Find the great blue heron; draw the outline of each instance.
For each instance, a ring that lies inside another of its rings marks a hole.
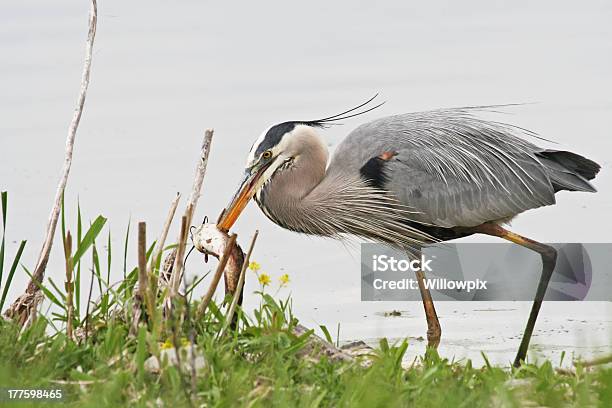
[[[339,144],[328,166],[328,150],[317,129],[363,114],[379,106],[367,108],[373,99],[340,114],[317,120],[283,122],[265,130],[251,147],[243,180],[237,192],[219,218],[218,226],[227,232],[248,202],[253,197],[266,216],[281,227],[302,233],[337,238],[352,235],[387,244],[416,253],[424,244],[455,239],[478,233],[500,237],[535,251],[541,255],[543,267],[535,298],[514,364],[518,367],[525,358],[537,316],[556,262],[556,249],[506,230],[503,225],[517,215],[529,209],[555,204],[555,193],[562,190],[596,192],[590,182],[601,167],[591,160],[567,151],[543,149],[520,137],[533,133],[514,126],[478,119],[471,113],[479,108],[446,109],[385,117],[359,126]],[[424,285],[424,273],[418,270],[417,276],[428,325],[428,345],[437,347],[442,333],[429,290]]]

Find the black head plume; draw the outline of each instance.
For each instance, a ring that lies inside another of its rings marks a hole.
[[[315,120],[303,121],[289,121],[277,124],[269,128],[262,141],[257,146],[255,152],[254,157],[258,157],[263,152],[276,146],[282,139],[284,135],[293,130],[298,125],[305,125],[313,127],[324,128],[334,125],[338,125],[340,121],[365,114],[383,105],[386,102],[382,102],[373,106],[368,106],[379,94],[375,94],[374,96],[357,106],[338,114],[331,116]],[[251,150],[256,146],[252,145]]]
[[[366,101],[357,106],[338,114],[324,118],[315,120],[305,121],[296,121],[296,123],[304,124],[309,126],[316,127],[324,128],[332,125],[339,124],[338,122],[342,120],[362,115],[371,111],[383,105],[384,105],[385,101],[384,101],[373,106],[367,106],[377,98],[379,94],[377,93]],[[361,108],[365,108],[365,110],[360,110]]]

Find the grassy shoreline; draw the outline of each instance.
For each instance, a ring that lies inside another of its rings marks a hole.
[[[259,265],[253,261],[251,268],[260,283],[259,306],[249,313],[238,307],[232,324],[228,321],[229,297],[220,303],[211,302],[202,316],[196,316],[200,301],[193,298],[193,290],[202,280],[182,284],[184,295],[172,299],[172,308],[164,310],[164,293],[155,287],[163,255],[177,246],[169,245],[156,258],[153,252],[155,243],[141,246],[148,275],[141,274],[138,266],[128,270],[126,263],[129,235],[129,225],[123,248],[124,280],[114,285],[110,283],[112,251],[110,235],[100,239],[106,220],[99,215],[86,229],[78,208],[75,238],[71,237],[62,209],[61,231],[66,257],[66,280],[62,285],[49,278],[39,285],[47,303],[54,305],[54,311],[47,314],[37,313],[25,328],[11,321],[0,319],[0,388],[4,387],[0,401],[18,406],[37,406],[43,402],[7,400],[6,389],[62,389],[64,402],[71,406],[302,406],[306,407],[343,406],[383,407],[406,406],[493,406],[508,407],[531,406],[612,406],[612,369],[608,367],[586,368],[578,363],[572,371],[556,371],[551,363],[526,364],[519,369],[491,366],[474,368],[469,360],[458,363],[442,358],[432,349],[409,367],[401,363],[409,345],[407,341],[391,344],[383,338],[378,347],[363,356],[340,360],[323,353],[313,340],[314,330],[297,333],[298,318],[292,314],[291,299],[280,300],[266,292],[271,282],[269,276],[258,272]],[[0,277],[1,291],[6,292],[19,266],[29,275],[29,269],[19,263],[24,243],[10,262],[5,263],[3,231],[0,265],[5,278]],[[145,302],[139,300],[135,284],[150,282]],[[6,223],[7,195],[2,193],[3,227]],[[96,244],[98,239],[106,243],[106,253],[100,253]],[[87,304],[80,304],[81,293],[89,293]],[[101,295],[94,301],[91,294],[94,286]],[[322,326],[322,334],[332,343],[329,331]],[[282,275],[280,285],[288,284],[289,276]]]
[[[262,303],[251,318],[239,312],[240,320],[239,329],[218,337],[224,323],[223,309],[213,304],[202,320],[194,323],[194,355],[203,360],[193,375],[189,351],[192,344],[181,328],[165,336],[157,336],[142,323],[137,334],[130,335],[128,326],[116,317],[97,322],[96,329],[87,339],[80,342],[70,339],[61,331],[49,335],[46,317],[39,318],[21,333],[18,326],[8,322],[0,322],[0,385],[11,388],[61,388],[71,406],[271,406],[407,406],[498,406],[507,407],[530,406],[609,406],[612,401],[612,368],[587,369],[579,365],[573,372],[559,373],[549,362],[539,365],[527,364],[518,369],[489,366],[473,369],[471,362],[453,363],[430,351],[411,367],[402,366],[402,358],[409,344],[405,341],[391,346],[383,339],[378,348],[369,355],[350,361],[334,361],[314,350],[304,353],[312,332],[297,337],[291,330],[297,323],[286,302],[278,302],[268,295],[262,295]],[[182,361],[173,364],[165,352],[176,348]],[[151,370],[149,362],[155,355],[162,356],[159,371]]]

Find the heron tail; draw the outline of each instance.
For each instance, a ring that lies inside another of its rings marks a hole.
[[[573,191],[597,192],[596,188],[588,181],[595,178],[600,170],[600,165],[591,160],[577,154],[567,151],[545,150],[537,153],[538,159],[546,168],[553,187],[556,192],[563,190]]]

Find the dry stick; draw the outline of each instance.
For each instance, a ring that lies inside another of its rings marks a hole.
[[[64,244],[64,249],[66,272],[65,291],[66,289],[66,309],[67,315],[66,334],[69,339],[73,338],[73,297],[74,285],[72,280],[73,270],[72,245],[72,237],[70,231],[68,231],[66,237]]]
[[[37,304],[43,297],[35,295],[41,291],[38,283],[42,283],[48,261],[59,216],[62,198],[66,185],[72,162],[73,149],[76,133],[82,113],[90,78],[93,45],[96,32],[97,20],[97,0],[92,0],[89,17],[89,28],[86,46],[86,55],[82,75],[80,91],[75,111],[69,127],[66,143],[65,159],[59,183],[56,191],[55,200],[49,218],[45,240],[31,279],[24,295],[32,298],[32,302],[27,309],[23,308],[24,299],[17,299],[5,313],[7,317],[15,318],[22,324],[28,320],[28,313],[36,309]]]
[[[184,215],[187,227],[190,225],[196,205],[201,193],[201,189],[206,171],[208,159],[213,133],[213,129],[207,129],[202,143],[200,159],[197,168],[191,194],[188,200],[187,206]],[[179,286],[181,281],[183,262],[182,256],[177,255],[172,270],[171,282],[167,297],[166,304],[170,304],[172,299],[178,294]],[[180,231],[179,242],[185,237],[186,238],[187,232]]]
[[[138,275],[139,279],[139,285],[138,290],[141,301],[145,301],[146,297],[147,279],[146,249],[146,222],[139,222],[138,227],[138,259],[139,271]]]
[[[155,299],[149,289],[150,281],[149,277],[150,277],[147,267],[146,256],[146,223],[142,221],[139,225],[138,259],[139,263],[139,294],[141,302],[145,305],[148,316],[149,319],[153,319],[155,310],[154,305]]]
[[[157,242],[153,257],[151,263],[151,271],[153,272],[157,265],[160,260],[163,250],[170,226],[171,226],[181,196],[178,192],[176,196],[172,202],[160,236]],[[166,278],[161,271],[158,278],[158,287],[167,284]]]
[[[181,219],[181,227],[178,246],[177,253],[174,265],[173,272],[171,279],[170,291],[169,291],[171,299],[175,297],[178,293],[178,287],[180,283],[180,279],[182,278],[183,259],[185,254],[187,240],[188,226],[187,215],[183,215]]]
[[[188,226],[190,224],[194,211],[201,193],[201,189],[206,171],[208,159],[213,133],[213,129],[206,129],[201,149],[200,161],[196,170],[196,174],[192,188],[191,194],[189,198],[185,215],[188,216]]]
[[[178,285],[180,284],[174,281],[181,279],[182,275],[183,262],[187,240],[187,236],[188,230],[187,225],[187,218],[184,214],[181,219],[181,226],[178,245],[177,249],[173,252],[175,255],[174,262],[171,270],[166,271],[165,267],[161,273],[169,273],[171,274],[168,286],[163,302],[163,314],[166,316],[171,316],[173,307],[173,301],[178,294]]]
[[[197,316],[199,318],[203,317],[205,311],[213,296],[215,292],[221,277],[224,271],[231,252],[235,244],[237,236],[235,233],[230,236],[230,238],[225,248],[209,288],[207,292],[203,298],[201,303],[199,306]]]
[[[245,279],[246,270],[249,264],[251,255],[259,232],[260,231],[256,230],[251,241],[246,257],[244,259],[241,269],[237,286],[234,296],[232,300],[224,326],[219,335],[220,338],[225,332],[227,328],[231,323],[239,300],[241,295]]]
[[[143,313],[143,305],[147,305],[147,295],[146,291],[147,285],[146,258],[146,223],[140,222],[138,225],[138,244],[137,248],[138,262],[138,281],[133,294],[132,305],[132,310],[130,330],[130,334],[135,335],[138,331],[138,327]]]
[[[163,227],[162,232],[156,246],[155,250],[155,254],[158,258],[160,256],[163,250],[164,246],[168,233],[170,227],[176,211],[181,195],[178,191],[175,198],[172,202]]]

